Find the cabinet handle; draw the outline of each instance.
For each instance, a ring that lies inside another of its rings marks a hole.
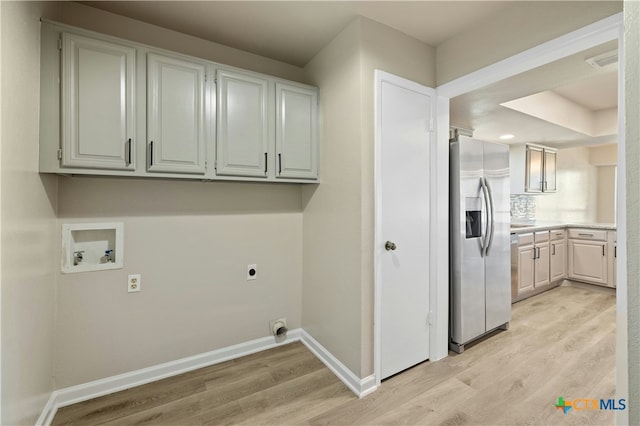
[[[281,157],[281,153],[279,153],[278,156],[279,167],[278,174],[281,174],[282,170],[282,164]]]
[[[538,246],[537,250],[538,250],[537,258],[540,259],[541,257],[540,255],[541,251],[541,250]]]
[[[536,252],[537,254],[536,249],[534,246],[533,251],[533,258],[532,258],[533,260],[537,259]]]
[[[556,253],[556,245],[554,244],[552,244],[552,255],[554,255],[555,257]]]
[[[588,233],[579,233],[578,235],[582,237],[594,237],[594,234]]]
[[[131,138],[129,138],[125,144],[125,166],[129,166],[131,163]]]
[[[617,258],[617,246],[618,245],[614,246],[614,258]]]
[[[264,171],[266,175],[267,174],[268,168],[268,153],[264,153],[265,161],[265,167]]]
[[[602,248],[602,256],[605,256],[605,246],[603,243]]]
[[[153,164],[153,141],[150,141],[149,147],[150,151],[150,156],[149,165],[152,166]]]

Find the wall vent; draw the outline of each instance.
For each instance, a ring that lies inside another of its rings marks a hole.
[[[613,68],[618,62],[618,53],[617,49],[610,51],[584,60],[595,69],[606,69]]]

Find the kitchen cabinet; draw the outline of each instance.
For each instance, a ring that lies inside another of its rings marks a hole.
[[[567,261],[566,263],[567,253],[566,234],[565,230],[550,230],[550,280],[552,283],[567,277]]]
[[[516,261],[518,266],[511,264],[515,267],[511,272],[517,274],[517,286],[513,283],[512,292],[512,301],[517,301],[538,293],[548,288],[564,276],[564,265],[558,263],[558,259],[565,259],[562,255],[563,249],[560,245],[564,240],[555,240],[550,242],[551,235],[549,231],[537,231],[533,233],[526,233],[518,235],[518,243]],[[552,248],[555,243],[556,256],[552,256]],[[556,270],[562,270],[561,274]]]
[[[318,97],[317,90],[285,83],[277,82],[275,87],[276,93],[276,142],[277,162],[276,177],[283,178],[317,179],[318,175],[317,117],[317,109]]]
[[[269,129],[267,113],[268,99],[268,83],[267,79],[224,70],[219,70],[217,74],[217,144],[216,171],[217,175],[245,176],[266,178],[268,171]]]
[[[557,188],[557,151],[551,148],[530,144],[523,145],[510,146],[510,158],[511,194],[556,192]]]
[[[568,252],[568,278],[603,285],[608,285],[608,267],[609,261],[607,257],[608,252],[607,231],[586,229],[569,229]]]
[[[41,25],[40,120],[39,172],[44,173],[181,179],[310,183],[319,181],[318,89],[314,87],[80,29],[65,25],[46,22]]]
[[[608,285],[611,287],[617,287],[617,231],[608,231],[608,246],[609,250],[608,257],[608,266],[609,274]]]
[[[97,169],[128,170],[135,170],[135,162],[133,146],[136,137],[135,92],[135,73],[136,49],[130,46],[100,40],[62,32],[61,37],[61,131],[61,145],[57,155],[62,168],[76,167]]]
[[[549,235],[549,231],[534,232],[534,289],[550,285],[551,282],[550,277],[550,256]]]
[[[517,265],[518,281],[517,296],[521,296],[523,294],[534,290],[535,264],[535,257],[536,251],[534,247],[533,234],[521,234],[519,238]]]
[[[148,143],[148,171],[153,172],[166,172],[204,174],[206,157],[205,120],[205,80],[206,64],[152,53],[147,55],[148,91],[147,113]]]

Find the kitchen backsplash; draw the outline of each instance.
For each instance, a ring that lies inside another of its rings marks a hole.
[[[511,217],[512,221],[519,219],[522,220],[535,220],[536,212],[536,206],[535,197],[530,195],[514,195],[512,194],[510,198],[511,212]]]

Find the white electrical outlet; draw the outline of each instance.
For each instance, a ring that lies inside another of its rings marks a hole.
[[[141,289],[141,274],[131,274],[133,275],[128,275],[128,292],[139,292]]]
[[[257,265],[255,264],[251,264],[247,265],[247,281],[252,280],[256,280],[257,278]]]

